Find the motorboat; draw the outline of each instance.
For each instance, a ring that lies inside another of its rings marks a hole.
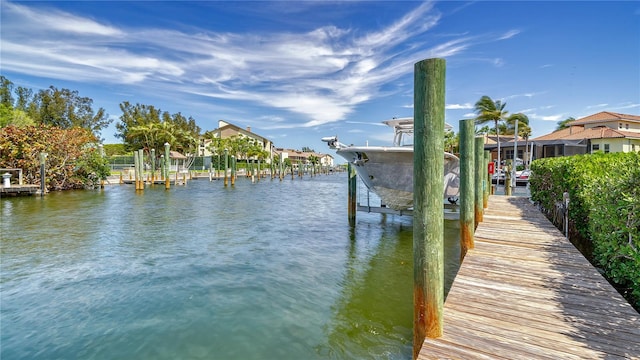
[[[358,175],[369,190],[378,196],[384,206],[397,210],[405,210],[413,207],[413,174],[414,156],[413,142],[407,143],[409,139],[413,139],[414,122],[412,117],[405,118],[395,118],[381,122],[393,128],[394,138],[392,146],[349,146],[339,142],[337,136],[326,137],[321,140],[327,142],[329,147],[336,150],[336,153],[353,165]],[[449,152],[444,152],[444,178],[443,201],[455,202],[459,195],[459,173],[460,169],[459,158]],[[446,123],[445,130],[450,132],[452,127]]]

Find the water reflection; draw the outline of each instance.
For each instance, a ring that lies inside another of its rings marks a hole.
[[[341,295],[332,308],[332,320],[326,325],[327,337],[327,344],[318,348],[320,352],[334,359],[368,358],[407,359],[412,357],[413,295],[413,231],[410,219],[392,216],[394,221],[387,221],[387,215],[380,215],[380,222],[370,224],[360,221],[351,233],[348,251],[349,257],[346,263]],[[448,291],[459,267],[459,238],[456,223],[446,221],[445,226],[445,293]],[[372,229],[382,229],[381,234],[376,234],[375,246],[371,246]]]

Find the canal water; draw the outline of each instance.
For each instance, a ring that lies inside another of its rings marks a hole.
[[[410,359],[412,335],[412,218],[359,212],[355,228],[349,226],[347,216],[347,178],[345,173],[282,180],[265,180],[256,183],[240,178],[234,187],[224,187],[220,181],[195,180],[167,191],[161,185],[136,193],[132,185],[111,185],[102,190],[48,193],[45,197],[3,198],[1,202],[0,359]],[[446,277],[450,283],[457,268],[459,254],[458,233],[454,223],[445,224]]]

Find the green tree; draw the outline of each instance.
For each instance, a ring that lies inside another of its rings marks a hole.
[[[11,125],[20,127],[34,125],[35,123],[28,115],[25,111],[26,107],[25,103],[25,96],[28,100],[30,92],[26,89],[21,87],[15,88],[18,95],[17,105],[14,105],[14,99],[12,94],[13,90],[13,83],[4,76],[0,76],[0,127],[5,127]]]
[[[488,122],[494,122],[497,138],[497,148],[498,152],[497,156],[498,166],[500,166],[500,154],[501,150],[500,145],[500,137],[499,124],[505,120],[508,116],[508,112],[504,109],[507,103],[504,103],[500,100],[493,100],[488,96],[484,95],[474,106],[477,115],[474,122],[478,125],[482,125]]]
[[[558,122],[555,131],[561,130],[569,127],[571,122],[572,122],[576,120],[572,117],[569,117],[566,119]]]
[[[77,91],[66,89],[58,89],[51,85],[48,89],[38,91],[28,105],[20,105],[27,107],[27,114],[37,123],[54,126],[64,129],[68,129],[78,127],[90,130],[94,135],[98,136],[102,129],[106,128],[111,122],[103,108],[94,111],[93,106],[93,99],[86,97],[81,97]],[[25,97],[27,92],[21,95],[20,101],[24,102],[28,101]]]
[[[119,105],[122,112],[120,120],[116,125],[117,132],[116,136],[123,139],[128,152],[142,148],[147,150],[154,149],[158,150],[163,149],[165,143],[169,143],[172,149],[187,154],[195,154],[200,131],[193,118],[186,118],[179,113],[172,115],[157,108],[152,105],[132,104],[125,101]],[[157,151],[159,157],[161,151]]]
[[[457,153],[459,148],[459,135],[452,131],[447,131],[445,134],[445,139],[444,137],[445,144],[444,146],[445,150],[451,153]]]

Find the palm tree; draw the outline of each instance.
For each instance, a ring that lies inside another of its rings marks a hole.
[[[570,122],[575,121],[575,118],[571,117],[569,117],[566,119],[558,122],[555,131],[561,130],[569,127],[570,126]]]
[[[497,153],[498,169],[500,166],[500,140],[499,123],[507,118],[508,112],[504,110],[506,103],[504,103],[500,100],[493,100],[488,96],[484,95],[473,107],[478,115],[475,119],[475,124],[480,125],[490,122],[494,122],[497,138],[497,147],[498,155]]]

